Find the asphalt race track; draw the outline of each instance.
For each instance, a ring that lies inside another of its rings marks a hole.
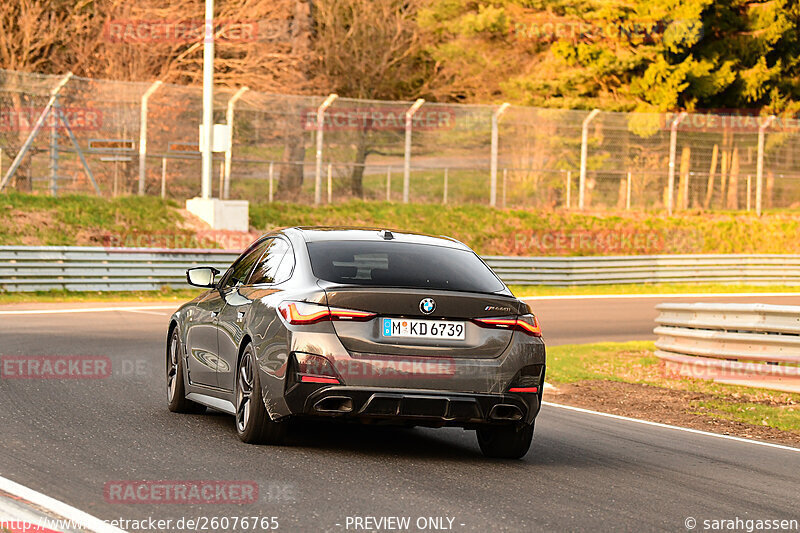
[[[473,433],[457,429],[400,429],[308,424],[299,427],[292,446],[277,448],[241,444],[236,437],[232,417],[217,414],[179,415],[167,412],[163,364],[167,309],[140,309],[97,312],[44,314],[0,314],[0,355],[106,355],[111,361],[112,375],[98,380],[0,379],[0,475],[104,519],[167,519],[246,516],[277,517],[281,531],[355,531],[353,517],[410,517],[413,532],[418,518],[444,517],[442,524],[458,531],[613,530],[648,531],[686,531],[687,518],[695,519],[700,532],[704,520],[748,520],[799,519],[800,452],[598,416],[546,404],[538,420],[532,449],[522,461],[487,460],[481,456]],[[668,298],[651,299],[544,300],[533,302],[550,344],[652,338],[653,305]],[[104,497],[106,483],[126,480],[227,480],[258,483],[258,502],[245,504],[119,504]],[[798,297],[740,298],[710,300],[793,304]],[[80,306],[41,304],[27,308],[67,308]],[[104,303],[82,307],[110,307]]]

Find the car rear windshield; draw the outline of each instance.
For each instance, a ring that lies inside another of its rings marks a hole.
[[[369,242],[365,241],[320,241],[307,243],[313,274],[320,279],[341,284],[418,288],[490,293],[503,290],[504,286],[489,268],[471,251],[440,246],[392,241]]]

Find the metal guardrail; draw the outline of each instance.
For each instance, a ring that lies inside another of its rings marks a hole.
[[[95,291],[156,290],[166,285],[177,287],[186,287],[186,268],[199,265],[210,265],[224,271],[239,254],[230,251],[208,250],[164,250],[140,248],[64,247],[28,247],[0,246],[0,291],[12,292],[61,290],[74,291]]]
[[[76,290],[154,290],[164,285],[185,286],[185,268],[208,263],[220,269],[227,268],[238,254],[230,251],[205,249],[189,250],[165,250],[146,248],[0,246],[0,291]],[[490,256],[483,258],[506,283],[521,285],[572,285],[671,282],[732,282],[758,284],[782,283],[800,285],[800,255],[656,255],[648,256],[570,257],[512,257]]]
[[[674,282],[706,282],[768,284],[800,284],[800,255],[675,255],[576,257],[512,257],[488,256],[483,258],[506,283],[520,285],[587,285]]]
[[[719,382],[744,384],[800,393],[800,306],[780,306],[761,304],[728,304],[696,303],[692,304],[661,304],[656,307],[660,312],[654,332],[658,335],[656,356],[666,361],[668,369],[689,377],[712,379]]]

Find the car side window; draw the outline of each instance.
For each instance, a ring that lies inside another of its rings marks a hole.
[[[276,239],[270,238],[259,243],[254,247],[243,254],[233,265],[226,275],[224,285],[225,288],[239,286],[245,283],[259,258],[267,248]]]
[[[289,279],[292,275],[295,264],[295,257],[291,245],[284,256],[284,258],[281,262],[275,274],[275,279],[274,283],[280,283]]]
[[[278,283],[282,281],[283,264],[290,256],[293,259],[288,242],[280,238],[275,238],[265,251],[254,270],[249,282],[251,284],[267,284]]]

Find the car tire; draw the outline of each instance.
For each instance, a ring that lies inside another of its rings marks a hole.
[[[238,365],[237,372],[235,398],[235,424],[238,437],[245,443],[256,444],[284,444],[288,431],[288,421],[277,422],[272,420],[265,407],[263,399],[257,363],[252,345],[248,343],[244,349]]]
[[[190,400],[186,399],[185,395],[184,366],[184,359],[181,353],[181,346],[180,335],[176,327],[171,334],[169,343],[167,348],[166,363],[167,392],[168,406],[170,411],[180,413],[189,413],[200,414],[206,411],[206,407]]]
[[[519,459],[526,455],[530,447],[532,440],[534,428],[534,424],[523,424],[521,425],[510,425],[482,428],[477,430],[477,437],[480,448],[482,452],[486,457],[510,459]]]

